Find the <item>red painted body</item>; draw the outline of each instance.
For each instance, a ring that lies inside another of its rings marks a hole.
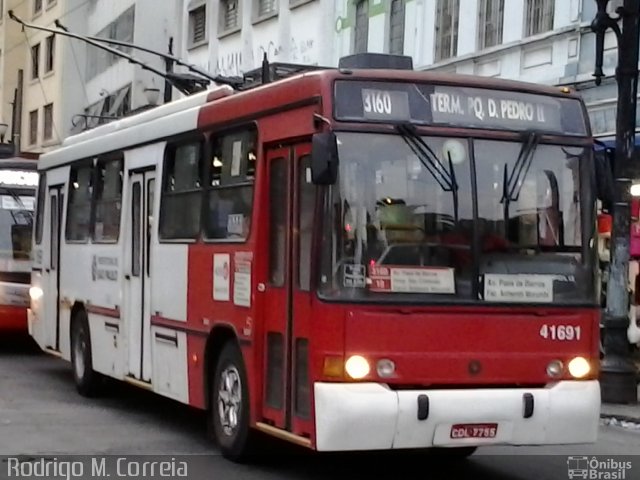
[[[313,289],[305,291],[298,287],[296,255],[298,251],[300,218],[297,183],[300,159],[310,152],[311,135],[322,128],[322,121],[314,123],[314,113],[330,119],[332,115],[332,82],[339,74],[335,72],[321,72],[213,100],[201,109],[198,127],[206,133],[230,124],[256,122],[259,148],[250,236],[245,243],[218,244],[201,241],[190,246],[188,257],[188,305],[186,322],[174,322],[174,326],[188,332],[189,392],[190,405],[206,409],[206,388],[211,376],[206,367],[206,344],[223,332],[231,333],[241,345],[249,378],[252,424],[262,422],[310,439],[313,446],[313,383],[317,381],[347,381],[346,377],[326,376],[323,370],[326,357],[344,358],[359,353],[373,359],[390,358],[396,363],[396,376],[383,381],[400,387],[448,386],[452,388],[483,385],[488,386],[542,385],[550,382],[545,369],[549,362],[556,359],[566,362],[574,356],[585,356],[595,365],[590,378],[597,376],[599,317],[599,308],[460,306],[385,306],[334,304],[321,301]],[[273,286],[269,283],[270,200],[269,165],[276,158],[286,158],[288,163],[287,235],[286,250],[289,263],[283,285]],[[228,253],[231,259],[230,271],[234,272],[238,260],[251,261],[251,307],[238,307],[232,302],[213,301],[213,254]],[[266,405],[266,340],[269,333],[292,337],[285,342],[282,363],[284,400],[280,408]],[[298,415],[294,399],[287,403],[287,370],[296,378],[293,346],[300,340],[308,341],[308,375],[306,386],[310,396],[309,415]],[[571,325],[580,329],[581,339],[573,342],[544,340],[539,333],[543,326]],[[485,79],[469,78],[465,85],[505,88],[522,88],[520,84]],[[425,81],[425,75],[418,72],[391,73],[394,80]],[[361,75],[367,78],[389,78],[389,72],[371,72]],[[425,127],[424,132],[457,133],[461,130]],[[443,84],[453,82],[449,76],[433,75],[428,78]],[[491,132],[494,138],[517,138],[505,132]],[[365,380],[380,381],[374,369]],[[482,367],[476,371],[469,365],[477,361]],[[369,125],[383,132],[391,127]],[[482,136],[490,133],[476,130],[473,135]],[[311,251],[317,251],[317,237]],[[311,272],[318,266],[314,258]]]
[[[0,331],[4,333],[12,333],[27,334],[28,332],[27,317],[27,311],[26,307],[10,306],[2,305],[4,306],[0,306]]]

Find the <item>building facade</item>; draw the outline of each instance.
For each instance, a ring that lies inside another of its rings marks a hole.
[[[605,36],[604,72],[606,76],[601,86],[596,86],[592,75],[595,67],[595,36],[589,27],[597,12],[596,0],[360,0],[350,1],[336,0],[337,57],[351,53],[363,51],[411,55],[416,69],[505,78],[544,84],[572,86],[580,91],[587,104],[595,136],[609,139],[615,135],[617,88],[614,75],[618,52],[615,34],[610,29]],[[608,12],[613,16],[624,0],[609,0]]]
[[[160,101],[166,83],[162,77],[111,52],[84,43],[81,47],[84,59],[82,73],[84,81],[84,106],[75,113],[74,132],[81,131],[149,106],[149,99],[155,97]],[[168,1],[146,0],[89,0],[85,22],[86,36],[105,38],[133,44],[169,54],[170,41],[178,35],[180,23],[176,20],[178,1],[174,0]],[[153,68],[165,73],[166,69],[165,61],[161,57],[126,47],[101,43],[110,48],[115,48]],[[149,96],[151,91],[158,94]]]
[[[596,13],[595,0],[121,0],[3,0],[1,4],[0,24],[1,122],[12,124],[14,96],[19,93],[17,130],[23,149],[39,152],[55,147],[64,137],[149,106],[151,93],[156,92],[162,101],[165,79],[109,52],[62,36],[25,28],[7,18],[8,9],[27,21],[53,28],[57,19],[74,33],[117,40],[173,54],[216,75],[237,76],[260,67],[264,55],[272,62],[327,66],[336,66],[340,57],[362,51],[410,55],[416,69],[506,78],[546,84],[571,85],[579,89],[587,102],[595,134],[606,138],[614,135],[617,89],[613,75],[618,56],[614,32],[606,33],[604,66],[607,77],[598,88],[593,81],[595,38],[589,27]],[[168,67],[162,58],[144,52],[113,46],[162,72]],[[609,9],[613,13],[623,0],[611,0]]]
[[[181,56],[215,74],[226,76],[239,76],[260,66],[265,54],[270,62],[331,66],[335,64],[334,45],[334,0],[180,0],[182,16]]]
[[[0,58],[1,96],[3,101],[0,110],[2,122],[10,125],[9,130],[16,144],[16,151],[39,153],[55,148],[71,132],[71,117],[79,100],[76,93],[83,83],[77,72],[76,60],[73,54],[73,45],[66,38],[32,28],[25,28],[10,18],[8,12],[12,10],[15,16],[27,23],[43,27],[55,28],[55,20],[74,28],[82,17],[84,2],[80,0],[5,0],[1,5],[0,40],[2,51]]]

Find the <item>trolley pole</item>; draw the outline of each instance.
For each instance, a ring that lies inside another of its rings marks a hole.
[[[603,320],[604,331],[603,335],[604,357],[601,363],[601,375],[602,401],[609,403],[633,403],[637,401],[636,371],[631,359],[627,331],[629,324],[628,266],[630,255],[630,205],[631,169],[634,159],[638,75],[640,0],[624,0],[623,6],[616,11],[622,21],[622,28],[618,26],[617,18],[612,18],[606,11],[609,0],[597,0],[598,11],[591,27],[596,34],[596,67],[594,75],[597,85],[601,83],[605,31],[610,28],[616,33],[618,44],[618,62],[616,70],[618,89],[615,160],[614,165],[615,188],[613,200],[613,222],[611,238],[611,257],[607,288],[607,302]]]

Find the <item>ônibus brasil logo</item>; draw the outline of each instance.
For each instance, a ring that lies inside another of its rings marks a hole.
[[[567,459],[568,479],[603,480],[623,480],[627,479],[627,471],[632,468],[632,461],[617,460],[612,458],[600,459],[594,456],[569,456]]]

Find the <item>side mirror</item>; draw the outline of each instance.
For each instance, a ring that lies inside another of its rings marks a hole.
[[[311,165],[312,183],[316,185],[334,185],[337,179],[338,167],[338,155],[337,138],[333,132],[314,133],[312,140],[312,150]]]
[[[607,148],[602,151],[595,153],[595,184],[596,196],[602,203],[605,210],[610,211],[614,200],[614,193],[615,185],[613,171],[613,166],[615,150]]]

